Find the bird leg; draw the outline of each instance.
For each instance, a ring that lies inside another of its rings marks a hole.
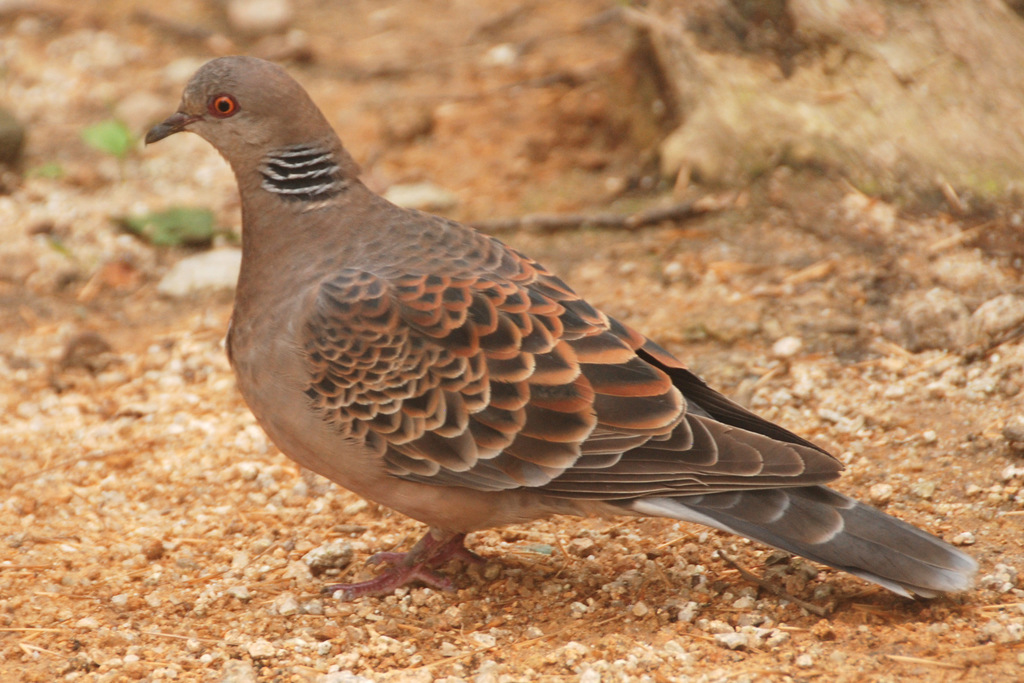
[[[484,559],[464,547],[465,533],[449,534],[430,529],[408,552],[381,552],[370,557],[366,564],[387,564],[389,568],[376,577],[367,581],[349,584],[333,584],[324,587],[323,591],[332,593],[342,591],[342,600],[352,600],[360,597],[389,595],[401,587],[417,581],[437,590],[454,590],[451,580],[434,571],[452,559],[460,559],[469,564],[482,564]]]

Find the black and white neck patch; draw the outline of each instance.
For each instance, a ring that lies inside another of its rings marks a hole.
[[[308,145],[294,145],[273,152],[266,156],[260,165],[260,172],[263,178],[262,187],[267,191],[280,195],[282,199],[293,201],[321,201],[331,198],[344,190],[348,183],[340,174],[340,167],[332,152],[320,147]]]

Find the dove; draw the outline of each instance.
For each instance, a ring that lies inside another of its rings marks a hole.
[[[411,582],[449,589],[451,580],[438,571],[449,559],[480,560],[464,545],[467,533],[559,515],[666,517],[730,532],[855,575],[902,595],[928,597],[969,588],[978,565],[970,556],[917,528],[826,486],[841,475],[841,462],[811,442],[749,411],[717,392],[656,342],[596,308],[538,262],[494,238],[452,220],[394,206],[359,180],[359,168],[308,93],[281,67],[258,58],[230,55],[201,66],[185,87],[178,109],[146,134],[147,145],[183,131],[198,134],[221,154],[234,172],[241,200],[242,260],[226,342],[241,395],[268,436],[290,459],[359,495],[428,525],[425,535],[407,552],[378,553],[369,561],[389,566],[370,580],[327,587],[344,599],[387,594]]]

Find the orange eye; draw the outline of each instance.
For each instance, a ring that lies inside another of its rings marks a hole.
[[[223,94],[212,97],[209,102],[208,107],[209,112],[214,116],[220,118],[227,118],[237,113],[239,106],[235,98],[230,95]]]

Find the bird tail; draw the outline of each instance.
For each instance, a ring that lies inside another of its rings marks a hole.
[[[972,558],[935,537],[876,509],[823,486],[808,486],[791,488],[751,490],[688,496],[643,498],[631,501],[626,505],[640,515],[668,517],[702,524],[750,538],[858,576],[907,597],[932,597],[942,592],[962,591],[970,587],[978,565]]]

